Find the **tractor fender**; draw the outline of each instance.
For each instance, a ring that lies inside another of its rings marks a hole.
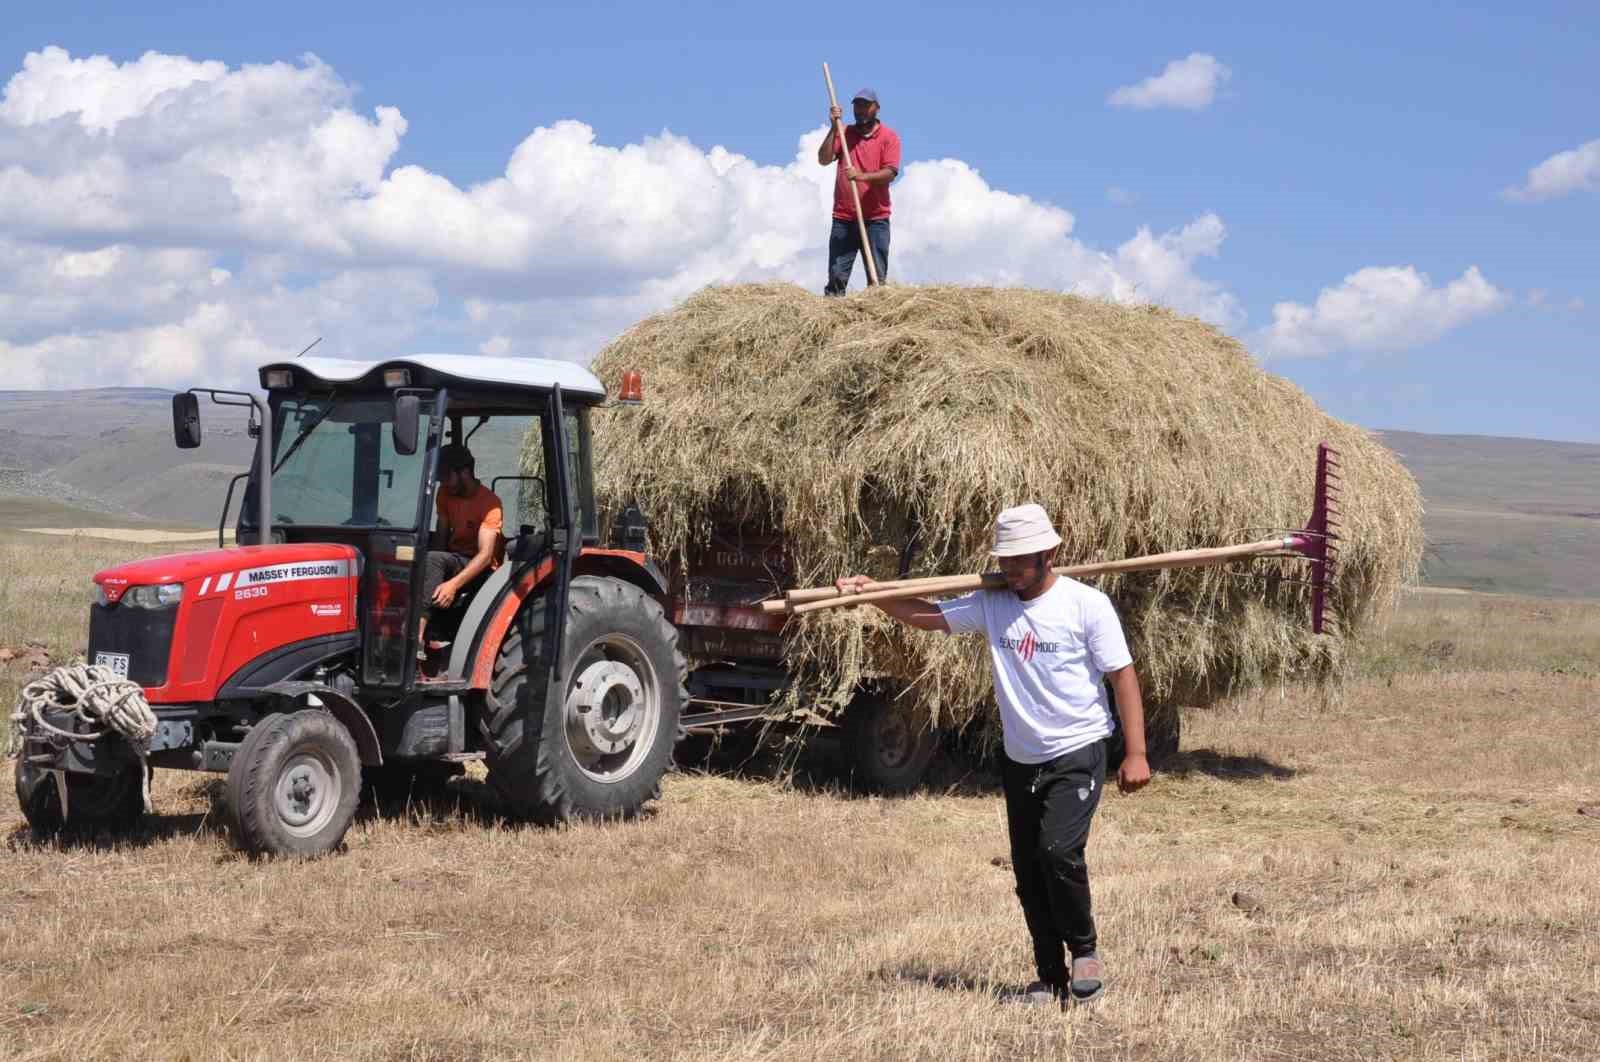
[[[301,681],[284,681],[262,687],[260,692],[293,700],[312,696],[349,731],[357,746],[362,764],[369,766],[382,765],[381,748],[376,730],[366,712],[345,694],[321,683]]]
[[[556,571],[554,556],[547,556],[535,565],[521,566],[514,574],[509,564],[502,566],[474,599],[458,633],[450,661],[450,673],[465,678],[472,689],[488,689],[499,648],[522,606]],[[651,596],[665,596],[669,584],[660,570],[645,554],[637,551],[584,548],[576,560],[572,575],[602,575],[632,583]]]
[[[249,662],[229,677],[216,694],[216,700],[253,700],[291,679],[294,675],[308,673],[316,665],[342,656],[358,654],[360,647],[359,633],[349,632],[321,636],[287,644],[269,652]]]
[[[485,624],[505,596],[513,574],[530,570],[525,566],[504,562],[482,585],[469,604],[462,618],[452,645],[447,672],[453,676],[467,676]],[[546,570],[542,564],[539,570]]]

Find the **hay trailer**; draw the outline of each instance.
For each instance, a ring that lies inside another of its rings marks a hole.
[[[792,585],[784,538],[772,529],[724,521],[714,526],[708,541],[690,549],[686,563],[669,567],[669,609],[685,653],[696,662],[687,682],[692,698],[682,720],[687,732],[714,732],[739,724],[792,722],[798,714],[790,709],[774,708],[793,679],[782,659],[786,616],[762,609],[763,603],[782,597],[784,587]],[[882,794],[906,793],[920,784],[944,737],[944,731],[897,709],[894,686],[886,679],[866,680],[835,722],[842,766],[859,787]],[[619,523],[627,527],[642,519],[637,509],[626,509]],[[914,553],[914,542],[909,542],[900,560],[903,575]]]
[[[1007,585],[998,573],[906,578],[919,546],[914,527],[899,550],[897,579],[870,583],[862,596],[841,595],[835,588],[791,589],[789,559],[782,533],[723,520],[713,527],[708,542],[690,550],[686,564],[672,570],[669,608],[686,653],[705,663],[690,674],[691,707],[682,719],[687,730],[710,729],[748,720],[783,720],[794,708],[775,707],[792,679],[783,665],[783,629],[795,618],[819,610],[896,597],[945,595]],[[1310,630],[1319,636],[1332,617],[1330,596],[1338,560],[1337,503],[1339,490],[1337,453],[1324,443],[1317,448],[1310,517],[1304,527],[1275,530],[1269,539],[1054,568],[1058,575],[1083,578],[1175,568],[1223,566],[1276,557],[1310,562]],[[887,675],[875,675],[861,682],[838,722],[848,770],[865,789],[889,793],[907,792],[919,783],[943,738],[939,727],[897,707],[896,686]],[[1157,765],[1178,751],[1182,719],[1175,705],[1156,705],[1146,716],[1147,747],[1151,763]],[[643,522],[640,512],[630,506],[618,524],[631,529]],[[1123,752],[1120,732],[1114,734],[1108,760],[1115,768]],[[1115,726],[1115,703],[1109,683],[1105,688]]]
[[[608,397],[598,378],[577,365],[542,360],[432,355],[366,362],[309,357],[262,366],[259,377],[266,396],[201,388],[174,396],[174,432],[179,448],[201,445],[200,397],[247,409],[258,447],[237,517],[236,547],[199,551],[133,562],[96,573],[87,645],[93,680],[133,693],[150,726],[125,733],[110,730],[89,697],[35,701],[21,719],[15,786],[24,814],[37,829],[127,827],[148,809],[148,773],[157,767],[224,773],[230,827],[244,849],[275,854],[316,855],[339,846],[356,809],[364,775],[382,781],[461,771],[464,761],[485,760],[490,784],[510,814],[543,822],[631,815],[656,794],[680,732],[686,664],[663,606],[668,583],[635,540],[601,547],[591,474],[590,411]],[[440,449],[501,418],[515,418],[530,443],[517,468],[502,469],[543,518],[510,534],[503,563],[458,594],[456,607],[429,622],[428,638],[449,644],[419,660],[419,619]],[[225,522],[237,479],[222,506]]]

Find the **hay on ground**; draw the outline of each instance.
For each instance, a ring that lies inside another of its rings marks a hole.
[[[1309,630],[1309,565],[1270,561],[1237,570],[1174,570],[1098,580],[1119,606],[1148,699],[1159,705],[1194,704],[1263,679],[1338,673],[1342,641],[1372,621],[1416,575],[1422,543],[1420,498],[1413,478],[1371,434],[1324,414],[1301,390],[1262,368],[1237,341],[1200,321],[1164,310],[1033,290],[895,285],[829,300],[785,284],[713,287],[631,329],[600,352],[594,369],[612,385],[626,368],[643,371],[647,394],[642,408],[609,407],[597,417],[597,487],[604,510],[636,502],[650,518],[655,555],[680,559],[719,525],[775,526],[786,536],[797,585],[823,585],[848,572],[892,577],[910,529],[921,528],[911,576],[986,571],[993,515],[1004,506],[1036,500],[1050,512],[1065,539],[1058,563],[1087,562],[1267,537],[1268,529],[1300,527],[1309,515],[1315,444],[1325,440],[1341,452],[1344,471],[1343,550],[1337,588],[1342,634],[1315,638]],[[983,641],[910,631],[870,608],[830,611],[790,622],[785,658],[812,696],[840,705],[865,676],[890,677],[929,718],[962,725],[990,699],[989,663]]]

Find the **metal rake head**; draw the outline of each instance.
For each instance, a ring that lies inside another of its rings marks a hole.
[[[1337,609],[1333,597],[1337,573],[1339,535],[1337,530],[1340,513],[1335,504],[1339,499],[1340,484],[1338,452],[1321,442],[1318,446],[1312,513],[1306,526],[1291,536],[1288,548],[1312,561],[1312,631],[1317,634],[1323,633],[1328,620],[1337,621]]]

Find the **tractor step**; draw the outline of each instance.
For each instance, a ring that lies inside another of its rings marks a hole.
[[[438,757],[439,761],[450,763],[464,763],[480,761],[486,759],[486,754],[481,751],[450,753]]]
[[[466,693],[471,688],[470,681],[445,677],[433,678],[419,677],[415,683],[416,690],[430,694]]]

